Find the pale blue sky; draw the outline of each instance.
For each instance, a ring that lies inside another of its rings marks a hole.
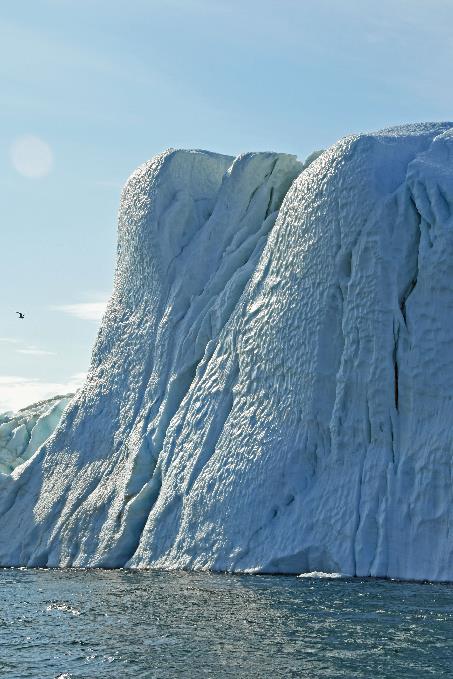
[[[208,149],[233,154],[248,150],[289,151],[304,159],[312,150],[329,146],[343,135],[411,121],[451,119],[453,115],[453,1],[444,0],[189,0],[6,0],[0,6],[0,69],[1,85],[0,166],[1,188],[0,403],[0,409],[20,407],[34,400],[75,387],[87,369],[99,321],[86,318],[94,315],[111,290],[116,244],[116,218],[121,184],[135,167],[168,146]],[[36,168],[19,144],[31,136],[49,146],[47,159]],[[17,319],[15,310],[25,311],[25,321]]]

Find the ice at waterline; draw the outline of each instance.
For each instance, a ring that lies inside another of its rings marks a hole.
[[[256,152],[233,158],[202,151],[167,151],[136,170],[124,188],[119,219],[118,258],[114,289],[97,338],[87,382],[66,407],[56,430],[29,460],[0,477],[0,565],[121,567],[125,566],[281,573],[321,572],[453,581],[453,481],[453,123],[427,123],[345,138],[304,167],[291,155]]]

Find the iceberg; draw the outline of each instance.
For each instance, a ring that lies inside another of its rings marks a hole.
[[[118,254],[114,287],[96,342],[86,383],[68,404],[54,432],[24,465],[0,479],[0,564],[5,565],[157,568],[279,573],[332,573],[412,579],[453,580],[453,486],[452,482],[453,420],[453,123],[425,123],[348,137],[303,164],[285,153],[249,153],[235,158],[202,151],[168,150],[134,171],[123,190],[119,217]]]
[[[11,474],[18,467],[31,458],[38,449],[50,436],[56,428],[60,420],[63,411],[73,394],[68,394],[64,396],[58,396],[38,402],[15,413],[11,412],[0,414],[0,474]]]

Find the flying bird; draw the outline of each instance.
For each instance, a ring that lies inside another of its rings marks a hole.
[[[15,312],[19,315],[19,319],[24,319],[25,317],[23,313],[17,311]]]

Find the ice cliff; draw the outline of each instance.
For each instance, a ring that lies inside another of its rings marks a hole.
[[[97,339],[86,384],[68,405],[56,430],[29,461],[10,476],[0,475],[0,561],[1,565],[143,567],[279,572],[332,571],[350,574],[453,581],[453,191],[453,123],[416,125],[343,139],[304,167],[288,154],[256,153],[233,158],[200,151],[166,151],[138,169],[127,182],[120,207],[118,257],[114,289]]]

